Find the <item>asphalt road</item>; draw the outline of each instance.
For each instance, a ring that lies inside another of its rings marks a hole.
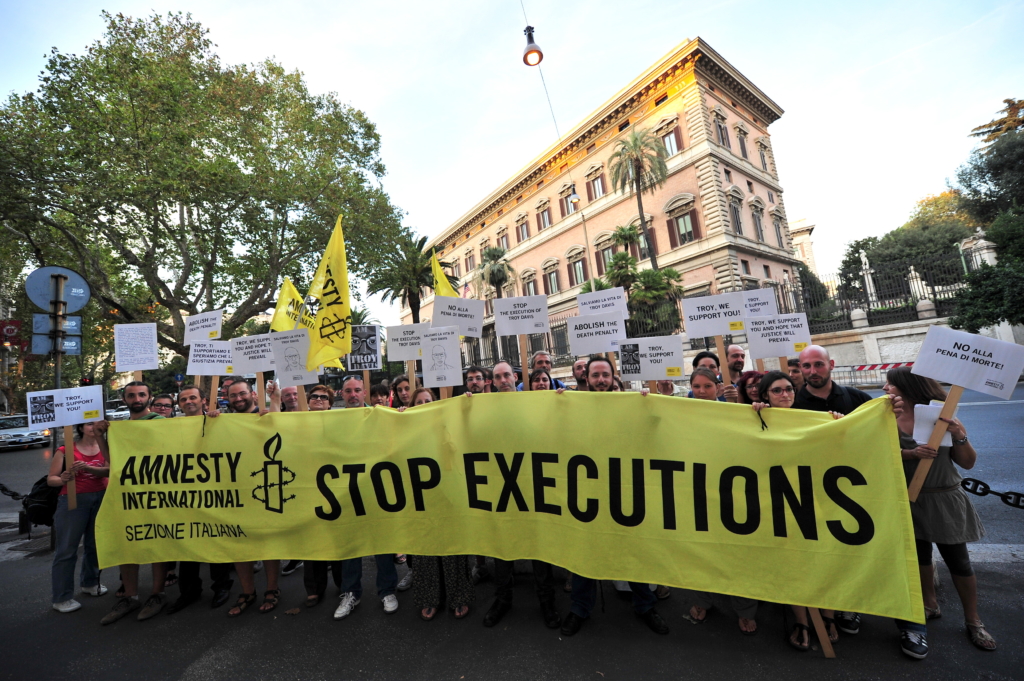
[[[761,604],[758,636],[741,637],[728,610],[713,612],[707,623],[696,627],[685,620],[686,593],[678,589],[657,607],[673,630],[666,636],[656,636],[632,615],[630,606],[605,585],[605,612],[598,611],[575,638],[567,638],[544,628],[529,577],[518,580],[514,610],[493,630],[480,626],[493,589],[488,582],[477,587],[477,601],[468,619],[456,622],[447,612],[428,624],[417,617],[409,593],[400,594],[400,611],[387,616],[373,595],[373,562],[364,562],[364,601],[348,620],[333,622],[333,585],[326,604],[291,617],[283,613],[303,600],[301,571],[282,579],[283,605],[267,616],[251,610],[234,621],[208,608],[209,591],[202,602],[171,617],[162,614],[143,624],[130,617],[106,628],[97,624],[114,599],[81,596],[84,608],[68,616],[49,610],[49,555],[0,562],[0,679],[389,679],[556,679],[717,678],[769,679],[813,676],[825,679],[1024,679],[1024,642],[1019,621],[1024,608],[1024,555],[1009,559],[1006,545],[1024,545],[1024,512],[991,497],[973,499],[989,532],[984,539],[996,556],[976,561],[982,617],[1001,647],[994,654],[975,650],[964,634],[959,603],[942,563],[940,597],[945,616],[929,624],[930,656],[921,663],[902,656],[892,621],[868,616],[859,636],[842,636],[835,660],[825,660],[817,650],[800,655],[784,644],[781,606]],[[979,453],[979,464],[968,474],[986,481],[995,489],[1024,491],[1024,386],[1018,385],[1011,402],[999,403],[984,395],[966,394],[960,414]],[[45,448],[0,454],[0,481],[23,493],[44,473],[50,457]],[[0,496],[0,518],[10,519],[19,504]],[[568,595],[558,592],[558,606],[563,614],[568,609]],[[103,581],[113,589],[117,584],[116,575],[107,570]],[[986,547],[971,545],[977,557]]]

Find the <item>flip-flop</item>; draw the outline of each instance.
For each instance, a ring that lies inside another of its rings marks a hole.
[[[706,622],[709,614],[709,610],[704,609],[704,617],[699,619],[693,616],[689,611],[685,614],[684,613],[684,618],[688,620],[692,623],[696,625],[702,624]]]
[[[314,607],[319,604],[322,600],[320,596],[316,595],[312,595],[306,597],[305,603],[305,607],[310,608]]]
[[[273,611],[277,606],[279,602],[280,592],[279,588],[274,590],[268,590],[264,592],[264,598],[263,602],[259,607],[259,612],[263,614]],[[269,605],[271,607],[264,607]]]
[[[453,611],[454,616],[456,619],[460,619],[464,618],[469,615],[470,610],[468,605],[460,606]],[[459,611],[464,608],[464,611],[460,616]]]
[[[793,630],[787,638],[787,641],[791,647],[801,652],[806,652],[810,649],[809,634],[810,628],[806,625],[801,624],[797,622],[794,626]],[[801,641],[803,638],[803,632],[807,632],[808,640],[808,644],[803,644],[798,642],[794,642],[793,637],[793,633],[801,632],[796,641]]]
[[[755,622],[755,629],[752,631],[748,631],[739,626],[739,622],[737,625],[741,633],[746,636],[753,636],[757,634],[758,630],[756,627],[756,620]]]
[[[437,608],[430,607],[421,609],[419,614],[420,618],[425,621],[429,621],[435,618],[437,614]],[[431,614],[427,615],[423,614],[428,611],[431,611]]]

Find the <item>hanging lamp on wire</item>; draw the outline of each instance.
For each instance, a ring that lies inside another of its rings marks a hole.
[[[523,54],[523,60],[526,65],[531,66],[535,66],[539,65],[543,58],[543,53],[539,46],[534,41],[533,32],[534,34],[534,27],[527,25],[524,32],[527,38],[527,44]]]

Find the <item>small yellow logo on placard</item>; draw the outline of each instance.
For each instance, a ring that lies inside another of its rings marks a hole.
[[[233,367],[232,365],[228,365],[225,367],[227,375],[228,374],[233,374]]]
[[[681,367],[666,367],[666,376],[671,377],[680,377],[682,374]]]
[[[216,338],[218,334],[217,333],[216,331],[210,331],[208,335],[208,338]]]
[[[91,410],[82,413],[82,418],[86,419],[99,417],[99,410]]]
[[[800,352],[810,345],[807,343],[794,343],[794,349],[796,352]]]
[[[418,349],[418,356],[421,357],[423,356],[422,349]]]
[[[744,322],[740,321],[729,322],[729,327],[730,331],[739,331],[744,330]]]

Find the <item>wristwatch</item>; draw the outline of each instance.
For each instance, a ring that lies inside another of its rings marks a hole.
[[[968,438],[965,433],[965,436],[961,439],[953,439],[952,441],[954,445],[963,445],[967,443],[968,442]]]

